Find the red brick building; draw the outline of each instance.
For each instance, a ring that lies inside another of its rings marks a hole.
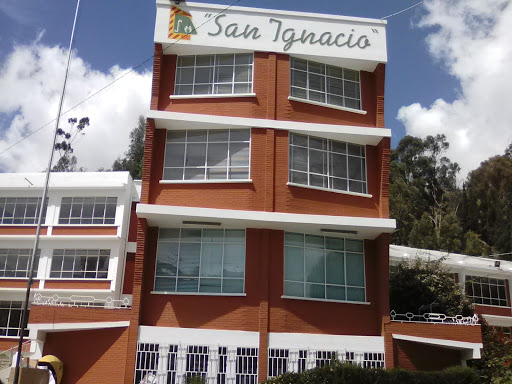
[[[131,208],[132,220],[117,231],[119,243],[128,242],[116,265],[115,283],[109,282],[115,298],[128,301],[126,305],[112,305],[111,301],[95,308],[69,297],[74,307],[64,307],[60,296],[32,306],[29,325],[33,358],[55,353],[65,364],[64,383],[108,382],[113,383],[184,383],[187,376],[200,375],[210,384],[252,384],[288,371],[301,371],[329,363],[334,358],[368,367],[405,367],[411,369],[435,369],[479,356],[480,326],[402,324],[391,321],[388,295],[389,263],[389,236],[396,226],[388,213],[390,130],[384,127],[384,93],[386,53],[386,21],[182,2],[178,8],[166,0],[157,0],[153,85],[146,131],[143,177],[139,204],[126,200],[122,212]],[[107,281],[69,281],[77,289],[88,283],[89,305]],[[106,225],[90,228],[79,223],[72,234],[106,234]],[[444,356],[441,363],[424,364],[426,352]]]
[[[388,184],[390,131],[384,127],[383,107],[386,53],[385,21],[234,7],[186,3],[177,8],[166,1],[157,1],[155,52],[151,109],[148,119],[141,201],[136,208],[139,222],[133,309],[139,312],[139,332],[131,334],[133,359],[136,359],[135,382],[151,375],[181,383],[186,375],[202,375],[210,382],[256,382],[291,370],[300,371],[325,364],[334,357],[368,366],[384,366],[383,320],[389,317],[387,286],[389,236],[396,224],[388,215]],[[190,35],[180,40],[187,28]]]

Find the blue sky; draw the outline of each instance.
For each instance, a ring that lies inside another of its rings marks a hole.
[[[473,27],[466,17],[468,10],[478,16],[480,12],[488,12],[478,7],[479,0],[445,0],[450,6],[439,0],[426,0],[424,4],[388,19],[387,33],[388,49],[388,60],[386,76],[386,126],[393,131],[393,147],[406,132],[420,136],[451,131],[446,125],[459,102],[469,104],[465,86],[469,87],[464,71],[465,53],[456,49],[460,41],[454,40],[458,29]],[[114,78],[111,72],[113,65],[125,70],[135,66],[150,58],[153,52],[153,36],[155,5],[152,0],[81,0],[81,4],[74,48],[82,62],[85,79],[106,73],[104,81]],[[9,93],[6,75],[9,62],[20,47],[31,46],[32,60],[37,60],[43,53],[33,48],[60,46],[67,49],[74,13],[75,1],[49,0],[27,0],[23,2],[12,0],[0,0],[0,97]],[[324,0],[320,1],[288,0],[239,0],[237,6],[268,8],[374,18],[381,18],[406,8],[418,2],[406,0]],[[504,49],[498,43],[506,37],[497,27],[505,23],[510,12],[509,0],[486,0],[497,12],[482,15],[494,23],[483,34],[496,32],[497,50]],[[10,142],[4,138],[8,129],[12,129],[15,115],[28,108],[20,101],[18,107],[15,102],[10,108],[0,108],[0,152]],[[499,153],[506,142],[512,140],[512,135],[505,135],[466,167],[472,167],[490,154]],[[459,111],[461,118],[453,123],[459,131],[451,140],[456,141],[465,137],[464,111]],[[145,74],[144,80],[147,84],[152,65],[150,60],[137,71]],[[230,0],[209,0],[200,2],[230,5],[235,2]],[[460,43],[472,44],[479,36],[469,36],[469,42],[461,34]],[[40,128],[33,123],[26,123],[23,130],[28,131]],[[469,148],[464,147],[452,155],[457,159]],[[9,166],[1,166],[4,154],[0,154],[0,170],[10,170]],[[508,56],[508,50],[499,58],[505,60]],[[444,102],[439,105],[432,106],[439,98]],[[136,81],[127,77],[119,82]],[[402,107],[401,120],[396,118]],[[473,68],[476,73],[483,68]],[[30,70],[36,72],[39,68],[35,67]],[[75,101],[81,97],[75,94]],[[472,52],[470,44],[467,52]],[[119,149],[116,156],[123,152]],[[149,103],[149,91],[146,97]],[[131,124],[123,121],[123,125]]]

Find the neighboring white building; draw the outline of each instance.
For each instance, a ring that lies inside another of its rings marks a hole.
[[[135,233],[129,240],[129,227],[132,205],[139,200],[140,184],[135,184],[128,172],[79,172],[75,173],[51,173],[47,202],[44,206],[43,219],[39,247],[40,253],[37,259],[30,302],[37,304],[76,304],[96,306],[130,306],[132,295],[123,295],[123,288],[126,254],[135,252]],[[14,338],[19,335],[21,310],[25,296],[29,269],[28,260],[33,248],[45,177],[43,173],[7,174],[0,174],[0,342],[15,343]]]
[[[475,312],[483,316],[489,325],[496,327],[506,335],[510,335],[512,324],[511,292],[510,283],[512,276],[512,262],[488,258],[414,248],[402,246],[390,245],[390,266],[396,265],[402,261],[414,260],[418,258],[425,261],[432,260],[441,260],[448,270],[454,273],[456,279],[464,288],[468,297],[472,299],[475,304]]]

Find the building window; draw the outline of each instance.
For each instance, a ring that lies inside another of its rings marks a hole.
[[[5,197],[0,197],[0,224],[37,224],[41,205],[41,198]],[[44,225],[48,202],[47,198],[43,207],[42,222]]]
[[[59,224],[114,224],[117,204],[117,197],[63,197],[61,205],[59,219]]]
[[[175,88],[175,95],[242,94],[252,93],[253,63],[253,54],[223,54],[221,55],[179,56],[177,62],[177,66]]]
[[[32,249],[0,249],[0,277],[11,278],[11,277],[24,278],[28,278],[30,265],[29,266],[30,257],[32,253]],[[34,263],[34,270],[37,274],[40,252],[39,249],[36,253]]]
[[[291,89],[290,93],[292,97],[333,106],[361,110],[360,77],[358,71],[291,57]]]
[[[466,294],[475,304],[480,304],[498,306],[508,306],[506,291],[506,281],[504,280],[485,277],[473,276],[466,276],[465,284]]]
[[[168,131],[167,135],[163,179],[168,180],[216,180],[249,179],[250,139],[250,129],[227,129],[225,130],[190,130]]]
[[[108,272],[110,253],[110,249],[54,249],[52,258],[50,278],[67,278],[104,279],[108,277]]]
[[[367,194],[365,146],[310,136],[290,133],[289,158],[289,182],[314,187]]]
[[[167,384],[175,384],[176,382],[177,363],[178,359],[177,360],[178,352],[178,345],[170,345],[169,348],[168,358],[167,369]]]
[[[226,384],[227,367],[228,355],[227,351],[227,347],[219,347],[218,350],[219,357],[218,362],[217,384]]]
[[[186,357],[186,368],[185,377],[200,376],[206,378],[208,371],[209,350],[208,346],[188,346]]]
[[[137,348],[136,362],[135,375],[135,383],[151,383],[156,382],[157,373],[159,360],[159,344],[142,343],[138,343]]]
[[[258,384],[258,348],[242,348],[238,347],[237,350],[236,373],[236,384]]]
[[[365,286],[363,241],[339,238],[308,235],[293,233],[285,233],[284,296],[359,302],[365,302]]]
[[[268,378],[276,377],[288,372],[288,367],[289,349],[269,349],[268,354]]]
[[[19,337],[21,327],[22,315],[22,302],[0,301],[0,336],[6,336]],[[25,329],[24,336],[28,336],[28,329]]]
[[[244,293],[245,262],[245,230],[201,229],[167,229],[161,228],[159,234],[155,280],[155,291],[174,292],[229,293]]]

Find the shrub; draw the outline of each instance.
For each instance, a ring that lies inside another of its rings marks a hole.
[[[302,373],[288,373],[266,381],[266,384],[481,384],[480,377],[476,371],[470,368],[462,367],[453,367],[442,371],[432,372],[420,372],[408,371],[397,369],[390,370],[363,368],[358,366],[339,362],[334,362],[323,367],[313,369]]]

